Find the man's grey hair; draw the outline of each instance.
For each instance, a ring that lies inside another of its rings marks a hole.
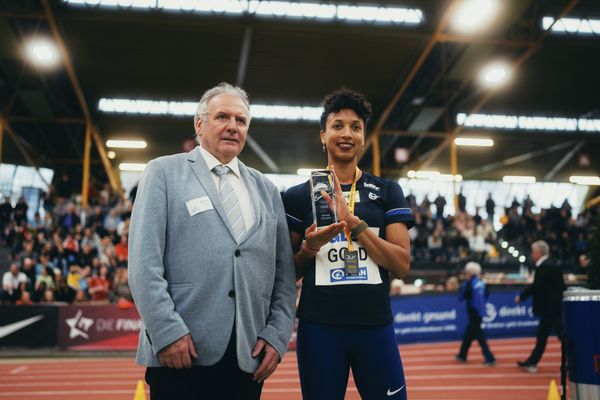
[[[540,240],[535,242],[531,245],[532,250],[535,249],[539,250],[539,252],[543,255],[549,255],[549,245],[544,241]]]
[[[470,274],[472,275],[479,276],[481,273],[481,267],[479,263],[475,262],[468,262],[465,266],[464,271],[465,269],[465,272]]]
[[[226,82],[222,82],[216,86],[204,92],[198,104],[194,120],[194,128],[199,120],[202,120],[208,112],[208,104],[211,99],[218,95],[226,93],[236,95],[241,99],[247,110],[250,120],[250,107],[247,92],[238,86],[234,86]]]

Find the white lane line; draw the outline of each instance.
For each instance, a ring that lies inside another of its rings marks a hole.
[[[458,351],[459,347],[458,345],[456,348],[430,349],[426,349],[418,350],[409,348],[407,349],[400,349],[401,355],[406,356],[418,355],[439,354],[454,354]],[[531,351],[534,345],[534,343],[526,345],[509,345],[503,346],[490,344],[490,347],[495,354],[502,354],[506,351],[522,350]],[[554,346],[547,346],[545,350],[551,350],[560,351],[560,345]],[[476,349],[479,347],[475,346],[473,347]]]
[[[28,367],[26,366],[22,366],[15,368],[10,371],[10,374],[18,374],[28,369]]]
[[[429,386],[423,387],[417,387],[413,386],[412,389],[409,385],[408,391],[418,391],[483,391],[481,390],[490,391],[510,391],[515,390],[540,391],[538,390],[546,391],[549,387],[546,385],[474,385],[472,386],[445,386],[433,387]]]
[[[144,373],[145,369],[140,367],[134,368],[95,368],[91,369],[81,368],[65,368],[43,369],[39,369],[23,366],[28,370],[27,374],[52,375],[60,375],[64,373],[75,373],[79,372],[84,373],[107,372],[128,372],[132,373],[135,372]]]
[[[58,379],[74,378],[72,379],[83,378],[125,378],[142,379],[144,375],[143,373],[119,374],[87,374],[84,373],[80,374],[49,374],[41,375],[29,374],[3,378],[3,382],[9,379],[14,381],[15,380],[22,381],[31,380],[38,381],[44,379],[50,379],[54,382]]]
[[[37,381],[45,379],[49,379],[55,381],[54,377],[59,374],[61,378],[72,377],[82,378],[86,377],[91,378],[97,377],[104,378],[113,378],[138,377],[142,375],[143,371],[133,371],[129,373],[110,373],[101,374],[91,373],[66,374],[64,372],[48,374],[40,374],[35,371],[31,371],[27,374],[18,376],[6,377],[6,379],[19,380],[32,380]],[[485,378],[510,377],[520,378],[523,377],[531,377],[530,375],[521,373],[497,372],[502,367],[507,367],[511,369],[517,369],[516,365],[512,363],[500,363],[493,367],[485,367],[478,364],[473,364],[469,365],[463,364],[440,365],[435,367],[430,367],[427,369],[476,369],[485,369],[490,372],[478,374],[478,377]],[[455,374],[436,374],[420,375],[412,377],[412,379],[465,378],[464,372]],[[297,376],[298,373],[297,368],[280,368],[275,371],[274,376],[285,376],[290,375]],[[425,369],[417,366],[404,367],[410,375],[410,371]],[[544,376],[555,377],[555,373],[548,372],[535,375],[538,376]],[[540,366],[547,366],[560,365],[559,363],[544,362]],[[18,367],[13,374],[23,371],[22,367]]]
[[[91,368],[60,368],[60,372],[56,369],[38,369],[32,366],[21,366],[12,370],[10,374],[14,374],[22,372],[29,368],[27,375],[35,375],[39,376],[48,375],[52,376],[57,375],[62,375],[66,373],[83,373],[110,372],[115,373],[117,372],[142,373],[146,370],[142,366],[122,367],[109,367],[103,368],[99,367]],[[414,363],[429,361],[441,362],[439,357],[412,357],[401,354],[405,368]],[[479,364],[483,359],[481,355],[477,352],[473,351],[475,353],[470,359],[470,363],[474,363],[473,365],[465,364],[455,364],[454,360],[450,358],[441,361],[446,361],[460,367],[469,367],[480,366]],[[285,360],[279,366],[276,371],[297,370],[297,364],[295,360]],[[523,354],[501,354],[495,353],[498,358],[513,358],[518,359],[523,358]],[[546,351],[544,354],[544,359],[560,359],[560,353],[550,352]],[[499,364],[495,366],[506,365],[516,366],[516,364]],[[437,368],[437,366],[430,366],[430,368]]]
[[[440,356],[432,356],[418,357],[412,356],[406,357],[400,352],[401,357],[404,362],[429,362],[433,361],[438,362],[440,361]],[[513,358],[517,359],[526,358],[529,352],[516,353],[508,354],[499,354],[491,348],[492,351],[497,358],[502,358],[504,359],[509,358]],[[544,357],[556,358],[560,358],[560,352],[545,352]],[[475,360],[481,360],[483,359],[480,354],[476,354],[473,358]],[[451,359],[454,361],[452,357],[448,357],[449,361]]]
[[[460,346],[460,341],[456,345],[439,348],[431,348],[421,349],[413,347],[413,345],[399,345],[400,355],[404,358],[410,357],[417,354],[418,356],[432,354],[436,355],[443,354],[455,355]],[[494,354],[501,355],[509,354],[508,351],[522,350],[526,353],[530,352],[536,343],[532,341],[531,343],[521,344],[506,344],[506,345],[490,343],[490,347],[494,353]],[[295,351],[291,350],[286,355],[283,360],[283,363],[288,362],[296,362],[296,356]],[[560,352],[560,345],[557,343],[552,345],[548,344],[545,352],[552,351]],[[478,345],[474,344],[473,348],[479,351]],[[518,356],[523,356],[520,352]]]
[[[410,392],[447,391],[467,391],[471,392],[474,391],[489,390],[507,392],[514,390],[519,390],[534,391],[547,390],[547,385],[523,386],[487,385],[481,385],[479,386],[451,386],[429,387],[412,387],[410,386],[406,389]],[[262,392],[271,393],[289,393],[300,392],[301,388],[273,388],[265,387]],[[357,392],[356,387],[348,387],[346,392]]]
[[[460,369],[473,369],[494,368],[494,369],[506,367],[517,369],[516,363],[498,363],[493,367],[485,367],[479,364],[474,364],[470,365],[466,364],[457,364],[455,365],[440,365],[434,366],[430,365],[414,366],[410,366],[404,365],[405,375],[409,375],[413,371],[423,370],[432,371],[437,370]],[[538,367],[560,367],[561,363],[559,362],[544,362],[543,364],[539,364]]]
[[[130,395],[135,392],[135,383],[132,389],[128,390],[70,390],[48,391],[31,391],[23,392],[19,391],[13,392],[0,392],[0,397],[4,397],[21,398],[24,396],[38,396],[42,397],[47,396],[73,396],[78,395],[82,396],[95,395],[112,395],[119,394]]]
[[[99,385],[106,386],[107,382],[103,380],[97,380],[95,381],[73,381],[67,382],[63,381],[35,382],[9,383],[2,383],[2,387],[42,387],[46,386],[59,387],[68,386],[72,387],[77,386],[84,386]],[[132,380],[120,381],[110,380],[110,386],[120,386],[135,387],[135,382],[132,382]]]
[[[476,375],[478,378],[498,379],[507,378],[516,379],[553,378],[558,379],[559,375],[558,371],[554,373],[550,372],[537,373],[533,376],[523,372],[513,372]],[[2,386],[8,386],[12,385],[17,386],[29,384],[39,386],[54,384],[59,384],[56,379],[35,377],[27,379],[23,379],[23,377],[17,377],[12,379],[8,378],[3,380]],[[472,377],[466,376],[465,373],[451,374],[416,375],[409,372],[406,376],[407,381],[423,381],[443,379],[472,379]],[[143,379],[143,375],[64,375],[61,379],[78,379],[85,378],[91,383],[95,382],[94,377],[102,380],[110,378],[111,383],[116,378],[128,378],[132,380]],[[298,373],[275,373],[267,382],[299,382]],[[352,375],[349,380],[352,381]]]

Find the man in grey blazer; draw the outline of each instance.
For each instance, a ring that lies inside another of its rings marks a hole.
[[[272,374],[285,353],[292,331],[294,317],[295,277],[293,258],[284,211],[276,186],[259,172],[244,165],[237,157],[244,146],[250,121],[250,113],[247,95],[242,89],[223,83],[204,93],[199,103],[194,123],[200,145],[190,152],[157,158],[148,163],[139,185],[131,221],[129,248],[129,284],[143,322],[137,355],[137,363],[147,366],[146,375],[152,399],[259,399],[264,379]]]

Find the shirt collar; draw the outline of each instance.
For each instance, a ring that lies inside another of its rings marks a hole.
[[[223,165],[218,159],[212,154],[200,145],[198,148],[207,165],[209,170],[212,171],[215,166],[219,165]],[[224,165],[230,168],[231,171],[239,178],[241,176],[237,157],[234,157],[231,161]]]
[[[535,264],[536,267],[538,267],[545,261],[550,257],[547,255],[545,255],[543,256],[539,259],[538,260]]]

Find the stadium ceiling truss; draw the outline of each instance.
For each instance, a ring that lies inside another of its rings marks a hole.
[[[459,111],[469,110],[467,116],[483,111],[527,107],[530,113],[543,112],[545,95],[536,96],[530,85],[511,94],[500,88],[480,89],[475,82],[473,68],[475,61],[498,53],[509,59],[512,74],[526,68],[528,82],[536,79],[536,68],[546,68],[536,85],[550,85],[546,78],[571,80],[581,86],[587,77],[573,75],[557,54],[577,40],[572,33],[566,38],[552,35],[553,26],[563,18],[575,14],[583,17],[600,15],[597,2],[576,0],[543,2],[536,0],[513,2],[502,23],[491,35],[456,34],[449,26],[460,1],[422,0],[426,24],[416,27],[378,27],[307,22],[269,21],[256,17],[228,18],[184,15],[176,23],[177,15],[140,15],[132,11],[102,11],[94,9],[72,9],[61,0],[29,0],[16,3],[0,0],[0,33],[9,32],[15,41],[0,46],[0,137],[0,161],[25,162],[36,168],[40,166],[72,168],[81,163],[82,201],[85,206],[91,175],[108,181],[114,190],[121,193],[119,175],[107,154],[103,132],[124,131],[133,125],[129,117],[103,114],[87,105],[97,102],[105,86],[116,87],[96,64],[102,55],[112,54],[126,74],[134,74],[136,69],[118,60],[128,49],[110,41],[126,30],[127,24],[158,28],[156,33],[148,32],[148,41],[129,45],[129,49],[146,53],[151,52],[157,40],[171,32],[175,41],[187,27],[197,27],[204,36],[214,34],[215,41],[242,37],[240,42],[214,55],[230,73],[230,82],[252,89],[252,97],[314,105],[326,91],[344,84],[364,91],[373,102],[376,122],[368,134],[360,165],[378,175],[399,177],[409,170],[436,168],[449,164],[449,173],[471,178],[494,179],[495,174],[519,164],[527,170],[534,161],[543,160],[539,179],[554,180],[572,166],[579,153],[597,153],[600,144],[595,136],[551,134],[523,145],[513,146],[509,138],[495,156],[478,157],[461,154],[461,166],[455,140],[461,134],[472,134],[472,130],[454,122],[453,116]],[[252,129],[247,141],[255,156],[247,155],[246,163],[266,171],[290,173],[301,167],[321,162],[314,146],[317,128],[296,123],[267,121]],[[48,33],[57,45],[63,65],[61,72],[48,76],[28,65],[14,50],[31,33]],[[397,54],[379,59],[366,59],[339,71],[338,81],[326,82],[319,75],[331,77],[331,64],[319,66],[335,48],[352,49],[352,39],[360,46],[373,40],[373,54],[386,53],[397,41]],[[587,72],[600,68],[600,57],[586,50],[600,51],[595,35],[569,52],[590,65]],[[294,64],[313,65],[314,94],[307,94],[309,82],[288,80],[286,88],[275,78],[286,79],[285,69],[295,70]],[[168,55],[157,54],[156,70],[163,69],[165,83],[160,88],[168,87],[170,81],[179,89],[163,96],[174,98],[188,86],[176,73],[168,73]],[[564,112],[571,115],[598,112],[598,106],[589,94]],[[265,50],[270,48],[274,54],[286,40],[304,46],[292,51],[282,51],[281,57],[295,55],[296,59],[280,60]],[[395,147],[408,148],[410,161],[398,164],[390,154]],[[223,74],[214,72],[198,89],[215,83]],[[540,28],[541,13],[552,13],[554,20]],[[318,47],[326,37],[339,37],[339,41],[329,42],[333,49]],[[91,60],[82,60],[79,52],[89,43]],[[103,31],[95,34],[84,31],[84,26],[89,23],[91,29],[102,26]],[[376,66],[392,64],[380,78]],[[160,144],[165,143],[163,136],[152,136],[150,127],[148,135]],[[552,112],[560,101],[555,99],[545,107]],[[143,75],[131,90],[144,87]],[[172,152],[164,146],[155,156]],[[155,121],[138,123],[142,130]],[[590,174],[598,174],[597,165],[591,165]],[[178,120],[172,129],[181,130],[182,123]],[[449,163],[441,159],[448,148]],[[96,42],[105,35],[108,42],[104,44]],[[116,33],[111,34],[107,25],[114,26]],[[103,53],[97,57],[91,52],[97,49]],[[568,91],[562,102],[569,103]],[[378,82],[369,85],[369,76]],[[232,47],[237,57],[229,56]],[[281,132],[290,132],[284,139]],[[181,52],[188,51],[182,43]],[[89,80],[97,75],[97,82]]]

